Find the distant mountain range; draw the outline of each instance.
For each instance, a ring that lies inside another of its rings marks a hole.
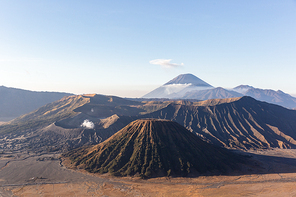
[[[95,95],[76,95],[65,97],[57,101],[47,104],[40,108],[34,111],[17,118],[6,124],[0,125],[0,149],[12,148],[15,149],[20,149],[29,147],[37,151],[48,150],[67,150],[87,144],[95,144],[102,142],[134,120],[146,118],[163,119],[175,121],[194,133],[204,141],[220,146],[228,148],[244,149],[271,148],[275,147],[282,148],[296,148],[296,111],[265,102],[259,101],[247,96],[234,98],[220,99],[214,99],[197,102],[193,102],[186,100],[152,100],[139,102],[113,96]]]
[[[269,148],[273,147],[286,148],[296,148],[296,110],[290,110],[280,106],[264,102],[258,101],[250,97],[244,96],[245,97],[222,99],[218,99],[208,100],[191,104],[176,104],[172,103],[164,108],[145,115],[144,117],[151,118],[156,118],[172,120],[177,122],[196,134],[205,141],[221,146],[231,148],[247,149],[254,148]]]
[[[182,99],[195,99],[199,100],[218,99],[239,97],[246,96],[250,96],[258,100],[267,102],[283,106],[291,109],[296,108],[296,98],[279,90],[277,91],[266,89],[261,89],[246,85],[241,85],[236,87],[232,89],[225,89],[221,87],[214,87],[193,75],[191,74],[182,74],[168,82],[158,88],[143,96],[143,98],[159,98]]]
[[[25,114],[37,109],[46,104],[60,99],[64,97],[65,96],[69,96],[74,94],[55,92],[39,92],[20,89],[15,88],[11,88],[3,86],[0,86],[0,119],[7,121],[17,117],[21,115]]]
[[[296,111],[282,107],[294,108],[295,98],[280,91],[258,89],[250,86],[239,86],[229,90],[220,87],[216,88],[190,74],[186,74],[177,77],[165,84],[155,92],[160,94],[164,90],[168,90],[164,94],[168,96],[181,95],[181,99],[164,99],[158,98],[126,99],[118,97],[93,94],[83,95],[71,95],[66,93],[46,92],[35,92],[4,87],[0,87],[0,114],[15,116],[22,113],[24,114],[5,124],[0,124],[0,149],[25,149],[30,148],[38,151],[45,150],[67,150],[87,144],[95,144],[102,142],[134,120],[145,118],[164,119],[177,122],[195,134],[204,141],[227,148],[247,149],[256,148],[296,148]],[[178,89],[179,85],[184,87]],[[30,111],[26,114],[25,110]]]
[[[233,90],[246,96],[250,96],[258,100],[265,101],[270,103],[277,104],[283,106],[287,108],[296,108],[296,98],[280,90],[276,91],[268,89],[263,89],[255,88],[251,86],[243,85],[242,85],[233,89]]]

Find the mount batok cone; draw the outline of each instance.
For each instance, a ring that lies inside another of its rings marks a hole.
[[[62,155],[71,161],[71,166],[77,168],[86,170],[93,173],[109,173],[116,176],[131,176],[136,175],[144,178],[166,176],[186,176],[189,174],[197,174],[204,173],[209,171],[216,172],[220,174],[238,168],[238,163],[243,163],[243,157],[233,153],[225,149],[216,147],[201,140],[195,135],[182,126],[175,122],[166,120],[152,119],[140,119],[132,122],[105,141],[99,144],[92,146],[78,148]]]

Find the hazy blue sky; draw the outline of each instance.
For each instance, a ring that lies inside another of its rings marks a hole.
[[[205,0],[156,0],[143,1],[129,0],[88,1],[62,0],[0,0],[0,85],[32,90],[57,91],[71,92],[76,94],[87,93],[95,93],[108,94],[129,97],[139,97],[170,80],[179,74],[191,73],[212,85],[218,87],[230,88],[243,84],[266,89],[282,90],[287,93],[296,94],[296,0]]]

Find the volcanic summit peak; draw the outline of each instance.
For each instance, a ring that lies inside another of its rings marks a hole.
[[[189,84],[197,86],[207,86],[212,87],[211,85],[200,79],[194,75],[189,73],[185,74],[183,74],[179,75],[163,85],[178,84]]]
[[[246,94],[247,91],[251,89],[255,89],[254,88],[253,86],[245,85],[240,85],[236,87],[232,89],[232,90],[237,92],[241,94]]]
[[[176,77],[163,85],[150,92],[143,96],[143,98],[182,98],[187,92],[201,90],[210,89],[214,87],[200,79],[192,74],[181,74]]]
[[[236,87],[233,89],[246,88],[255,88],[253,86],[247,85],[240,85]]]

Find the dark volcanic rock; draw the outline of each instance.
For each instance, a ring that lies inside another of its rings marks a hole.
[[[120,176],[134,175],[138,174],[143,177],[160,176],[185,176],[189,174],[204,173],[210,171],[222,173],[230,169],[237,168],[239,162],[242,162],[242,157],[226,150],[212,145],[202,141],[194,134],[175,122],[166,120],[148,119],[140,119],[130,123],[107,140],[95,146],[83,147],[69,152],[63,155],[69,158],[76,167],[81,168],[94,173],[109,173]]]
[[[146,118],[158,118],[172,120],[177,122],[196,134],[204,140],[219,146],[242,149],[263,148],[269,148],[273,147],[284,148],[296,148],[296,111],[287,109],[280,106],[264,102],[258,101],[250,97],[240,97],[242,98],[223,99],[219,99],[204,101],[194,105],[189,105],[171,104],[164,108],[150,114],[145,115]]]

